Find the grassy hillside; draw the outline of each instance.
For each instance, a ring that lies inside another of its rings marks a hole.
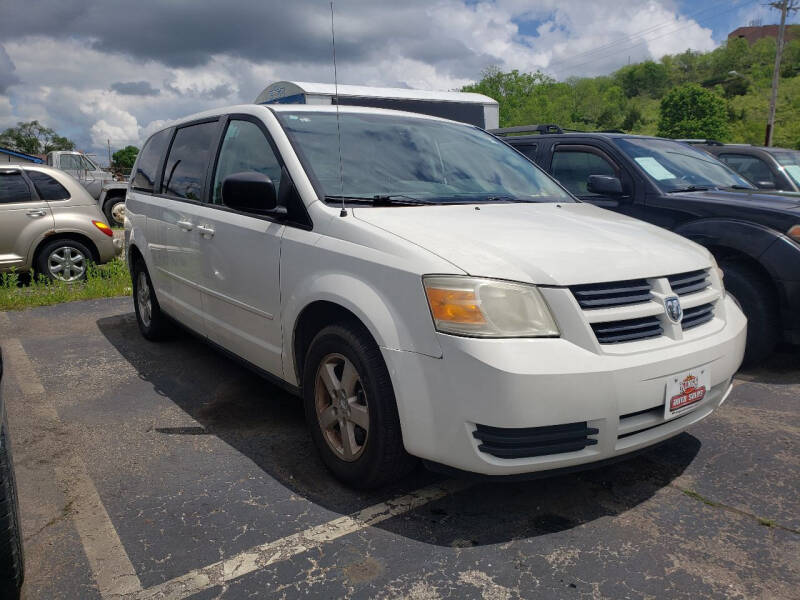
[[[467,86],[462,90],[483,93],[500,101],[500,127],[538,123],[554,123],[571,129],[620,129],[634,133],[656,135],[660,100],[673,87],[690,82],[700,84],[726,100],[729,122],[729,134],[721,141],[763,144],[776,44],[775,39],[762,39],[751,46],[745,39],[736,39],[708,53],[687,51],[681,54],[664,56],[659,62],[649,61],[626,66],[610,75],[591,78],[572,78],[560,83],[542,73],[502,72],[496,69],[488,70],[480,82]],[[783,56],[773,145],[800,149],[800,39],[786,44]]]

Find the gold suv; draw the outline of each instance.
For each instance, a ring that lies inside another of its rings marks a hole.
[[[89,262],[105,263],[121,252],[121,240],[115,240],[112,231],[94,200],[75,178],[60,170],[33,164],[0,165],[0,272],[12,270],[25,271],[32,269],[54,279],[71,282],[85,278]]]

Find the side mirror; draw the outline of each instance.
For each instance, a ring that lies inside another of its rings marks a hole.
[[[278,212],[277,201],[277,195],[274,183],[268,176],[254,171],[249,171],[231,174],[224,179],[222,186],[222,200],[224,205],[239,211],[260,214],[272,214]]]
[[[599,175],[590,175],[588,179],[587,190],[590,192],[604,195],[619,196],[624,194],[621,182],[619,178],[611,176]]]
[[[762,181],[756,181],[755,184],[759,189],[775,189],[776,187],[774,181],[764,180]]]

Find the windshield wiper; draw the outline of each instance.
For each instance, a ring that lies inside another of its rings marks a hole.
[[[690,192],[697,191],[707,191],[715,188],[708,186],[702,186],[690,185],[683,188],[674,189],[667,192],[669,193]]]
[[[324,200],[338,202],[343,201],[352,203],[367,204],[374,206],[407,205],[430,205],[435,203],[433,202],[399,194],[391,195],[356,196],[342,195],[326,195]]]
[[[736,185],[727,186],[723,189],[744,190],[749,190],[751,191],[756,188],[736,184]]]

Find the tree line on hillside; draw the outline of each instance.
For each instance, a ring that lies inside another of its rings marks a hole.
[[[544,73],[501,72],[497,67],[488,69],[479,82],[463,87],[463,91],[482,93],[500,102],[500,126],[554,123],[568,129],[587,130],[619,129],[627,132],[672,137],[708,137],[727,142],[763,144],[776,46],[774,38],[764,38],[751,45],[744,39],[734,39],[712,51],[705,53],[691,51],[665,56],[658,61],[649,61],[625,66],[610,75],[588,78],[572,78],[559,82]],[[800,39],[786,43],[783,55],[774,140],[776,146],[800,148]]]
[[[0,135],[0,146],[19,152],[31,155],[42,155],[54,151],[74,150],[75,144],[70,139],[59,135],[52,129],[35,120],[28,122],[19,122],[16,127],[7,128]],[[111,166],[113,170],[123,172],[132,168],[139,151],[137,147],[129,145],[113,153]]]

